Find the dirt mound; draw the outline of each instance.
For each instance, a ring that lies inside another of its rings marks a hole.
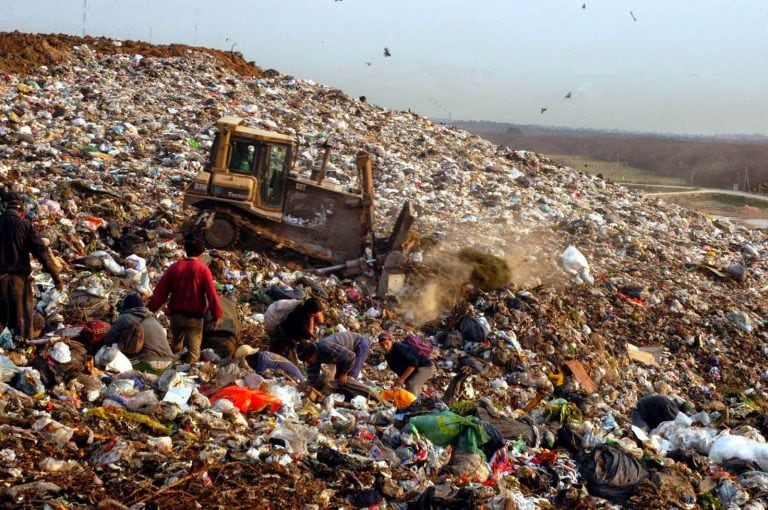
[[[102,54],[140,54],[146,57],[158,57],[165,58],[185,55],[191,50],[209,53],[221,64],[244,76],[259,76],[261,71],[256,65],[245,61],[239,52],[229,52],[213,49],[176,44],[166,45],[155,45],[140,41],[124,40],[117,44],[116,39],[89,36],[81,37],[62,34],[29,34],[16,31],[11,33],[7,32],[0,32],[0,47],[4,49],[0,54],[0,72],[24,74],[42,65],[55,66],[67,60],[74,46],[85,45]]]

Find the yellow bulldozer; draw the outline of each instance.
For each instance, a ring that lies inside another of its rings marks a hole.
[[[246,126],[243,119],[233,116],[224,116],[217,121],[217,131],[207,164],[185,191],[184,204],[200,211],[194,223],[204,230],[205,240],[210,247],[217,249],[231,249],[243,235],[254,235],[329,265],[317,272],[338,272],[348,276],[366,273],[378,276],[378,294],[396,291],[404,281],[403,271],[409,250],[413,249],[413,238],[410,234],[416,216],[409,201],[403,205],[389,237],[375,236],[374,211],[375,203],[371,157],[363,150],[358,153],[356,159],[359,189],[351,190],[325,180],[330,148],[327,143],[322,166],[313,171],[310,178],[301,177],[294,171],[298,144],[291,136]]]

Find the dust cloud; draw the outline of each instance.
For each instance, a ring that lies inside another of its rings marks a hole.
[[[458,255],[461,249],[467,247],[466,234],[455,234],[425,254],[423,265],[427,274],[424,279],[415,283],[408,294],[401,301],[399,312],[409,319],[417,327],[440,317],[441,313],[450,310],[464,298],[467,290],[472,288],[470,282],[473,266],[461,260]],[[508,283],[512,288],[521,289],[531,288],[544,284],[558,286],[563,272],[559,269],[558,258],[562,248],[562,239],[558,239],[553,232],[530,232],[513,236],[489,235],[474,243],[473,247],[479,251],[497,256],[506,262],[510,269],[511,277]]]

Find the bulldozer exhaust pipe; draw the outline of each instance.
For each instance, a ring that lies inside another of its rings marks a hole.
[[[326,174],[326,170],[330,157],[331,153],[331,149],[330,138],[323,144],[325,150],[322,163],[320,169],[312,172],[310,178],[319,185],[323,182]]]

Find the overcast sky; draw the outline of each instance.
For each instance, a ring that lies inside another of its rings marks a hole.
[[[238,51],[258,65],[337,87],[352,96],[366,95],[369,101],[393,109],[409,109],[431,117],[561,126],[693,134],[768,133],[768,0],[232,0],[228,1],[126,0],[0,0],[0,31],[87,34],[164,43],[177,42]],[[392,56],[382,55],[386,46]]]

